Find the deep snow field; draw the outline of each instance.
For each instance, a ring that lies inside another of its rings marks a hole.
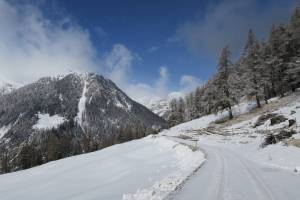
[[[275,131],[288,125],[286,121],[271,127],[269,121],[253,129],[253,125],[261,114],[268,113],[279,113],[290,119],[296,119],[298,124],[300,120],[300,95],[293,95],[282,99],[274,98],[269,105],[265,105],[261,110],[253,111],[254,106],[253,102],[240,104],[234,107],[234,112],[237,117],[233,121],[222,124],[212,123],[226,116],[226,112],[215,115],[208,115],[163,131],[157,135],[148,137],[122,144],[112,146],[96,152],[72,157],[56,161],[30,169],[0,176],[0,200],[14,200],[18,199],[27,200],[64,200],[89,199],[114,200],[120,199],[127,200],[159,200],[176,198],[181,189],[191,184],[193,175],[202,171],[202,166],[205,162],[207,153],[204,147],[227,149],[256,163],[275,169],[283,170],[300,180],[300,148],[290,145],[293,140],[300,139],[299,126],[295,125],[287,129],[294,129],[297,133],[287,140],[262,148],[261,145],[266,135],[260,131]],[[214,174],[213,169],[208,169],[208,178]],[[260,199],[264,199],[270,194],[263,192]],[[179,199],[190,199],[187,197],[178,195]],[[196,191],[198,186],[196,181],[193,185]],[[205,179],[202,190],[208,191],[205,187]]]

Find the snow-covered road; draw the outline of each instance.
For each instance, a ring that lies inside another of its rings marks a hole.
[[[299,188],[300,184],[300,176],[290,171],[259,164],[254,161],[249,160],[247,157],[243,156],[243,152],[236,152],[231,149],[226,148],[226,144],[220,145],[209,145],[200,143],[199,145],[207,153],[207,160],[198,172],[188,180],[181,190],[180,189],[174,197],[175,200],[193,200],[197,199],[202,200],[279,200],[298,200],[300,196],[300,192]]]

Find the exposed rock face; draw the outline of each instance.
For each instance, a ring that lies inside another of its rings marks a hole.
[[[36,82],[12,91],[6,94],[0,95],[0,159],[1,167],[6,169],[1,171],[8,171],[26,168],[53,160],[85,152],[96,150],[113,144],[122,142],[141,137],[154,132],[161,128],[167,127],[165,121],[141,105],[132,100],[111,81],[95,74],[71,74],[66,76],[58,78],[43,78]],[[34,155],[29,158],[28,155]]]
[[[270,125],[272,126],[278,124],[279,124],[286,121],[287,120],[288,120],[285,116],[277,114],[278,113],[268,113],[270,114],[266,114],[259,117],[253,127],[255,128],[255,127],[263,125],[266,121],[270,120]]]
[[[271,144],[275,144],[279,142],[289,138],[293,136],[295,133],[296,135],[296,131],[292,130],[281,130],[279,133],[275,134],[269,134],[265,137],[264,141],[261,146],[263,147],[267,147],[266,146]]]
[[[255,128],[262,125],[267,121],[272,118],[277,116],[277,114],[275,113],[268,113],[270,114],[261,115],[257,120],[253,127]]]

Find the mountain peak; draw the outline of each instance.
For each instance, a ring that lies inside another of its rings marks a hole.
[[[35,82],[17,89],[10,93],[0,96],[0,129],[6,131],[1,134],[0,143],[0,149],[16,149],[13,151],[0,151],[7,154],[12,158],[19,155],[25,145],[33,146],[42,154],[43,162],[48,162],[50,158],[46,159],[48,151],[45,147],[54,140],[58,143],[63,143],[67,142],[68,148],[59,156],[63,157],[93,150],[100,149],[118,143],[145,136],[154,132],[158,129],[166,126],[165,121],[150,111],[145,107],[137,103],[131,99],[109,79],[105,79],[103,76],[93,73],[72,73],[64,76],[56,77],[44,77]],[[19,158],[14,160],[14,168],[23,168]],[[89,140],[88,145],[85,140]],[[55,155],[53,159],[58,159]]]

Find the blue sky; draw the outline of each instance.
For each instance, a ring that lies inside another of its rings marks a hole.
[[[203,1],[195,0],[185,1],[181,0],[163,1],[119,0],[91,0],[86,4],[82,5],[82,1],[65,0],[57,3],[81,25],[90,30],[92,40],[100,51],[107,51],[112,48],[113,44],[118,43],[123,44],[133,52],[140,58],[134,63],[133,72],[134,81],[140,82],[143,81],[151,85],[154,79],[158,76],[159,67],[164,66],[168,67],[169,73],[171,74],[170,79],[174,82],[173,89],[178,87],[177,82],[182,74],[192,74],[204,80],[211,76],[214,70],[214,66],[215,62],[208,59],[201,59],[198,55],[194,55],[187,51],[183,45],[169,41],[174,34],[178,26],[196,15],[204,14],[207,7],[216,1]]]
[[[0,34],[0,38],[5,44],[0,49],[0,57],[2,61],[0,70],[5,78],[16,81],[21,80],[27,81],[42,76],[73,71],[93,71],[103,74],[112,79],[131,96],[138,100],[144,97],[150,98],[152,96],[164,97],[169,93],[175,91],[187,92],[206,81],[215,72],[218,55],[222,47],[228,44],[232,49],[234,59],[238,56],[249,28],[254,29],[260,39],[266,39],[272,24],[286,23],[297,1],[293,0],[168,0],[161,1],[157,0],[150,1],[146,0],[53,0],[45,1],[31,0],[0,0],[0,25],[7,30]],[[16,52],[13,60],[20,60],[12,62],[10,51]],[[27,68],[26,72],[19,73],[21,68]]]

